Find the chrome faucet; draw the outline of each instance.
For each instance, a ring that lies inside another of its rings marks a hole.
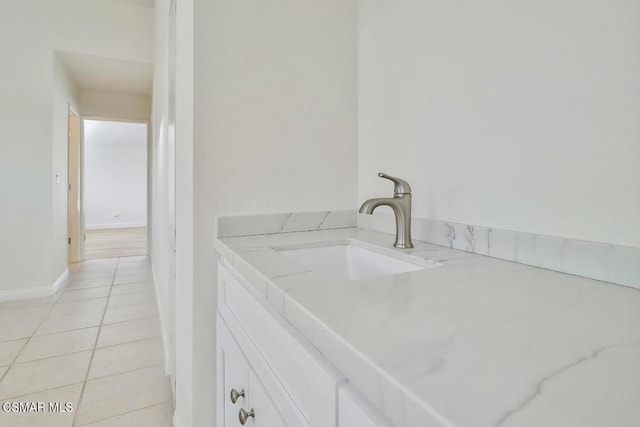
[[[413,248],[411,233],[411,200],[412,202],[411,188],[407,182],[401,179],[390,176],[380,172],[377,176],[391,180],[395,185],[393,198],[375,198],[366,200],[359,209],[359,213],[370,214],[379,206],[384,205],[390,206],[395,214],[396,226],[396,239],[394,243],[394,247],[404,249]]]

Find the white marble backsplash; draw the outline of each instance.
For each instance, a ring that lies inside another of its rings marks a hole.
[[[585,241],[468,225],[417,217],[412,217],[412,235],[414,239],[465,251],[561,272],[632,287],[640,289],[640,248]],[[395,220],[392,213],[377,212],[372,215],[357,214],[358,227],[395,234]]]
[[[218,228],[217,237],[233,237],[290,232],[312,231],[356,227],[357,223],[357,212],[353,210],[346,210],[342,211],[328,211],[300,212],[265,214],[237,216],[224,216],[218,217]]]

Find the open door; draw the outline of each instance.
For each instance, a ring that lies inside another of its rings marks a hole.
[[[80,117],[69,107],[68,135],[68,241],[68,259],[69,263],[81,262],[83,258],[83,231],[81,211],[81,179],[80,181],[82,156],[81,149],[81,140]]]

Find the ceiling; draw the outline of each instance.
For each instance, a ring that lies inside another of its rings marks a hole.
[[[79,89],[90,90],[96,90],[150,96],[152,92],[153,70],[152,64],[96,56],[65,52],[56,52],[68,73],[70,78]]]

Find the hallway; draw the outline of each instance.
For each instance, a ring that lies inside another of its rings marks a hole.
[[[18,413],[4,410],[0,412],[0,426],[114,426],[159,427],[172,425],[172,401],[169,380],[165,375],[160,326],[150,264],[145,256],[89,260],[72,266],[66,288],[51,297],[0,303],[0,388],[0,402],[46,402],[46,412]],[[62,402],[61,409],[67,401],[74,405],[71,412],[49,412],[49,402]]]
[[[135,228],[103,229],[95,230],[85,230],[86,239],[85,242],[85,260],[94,259],[122,257],[128,257],[146,255],[147,251],[147,227],[137,227]]]

